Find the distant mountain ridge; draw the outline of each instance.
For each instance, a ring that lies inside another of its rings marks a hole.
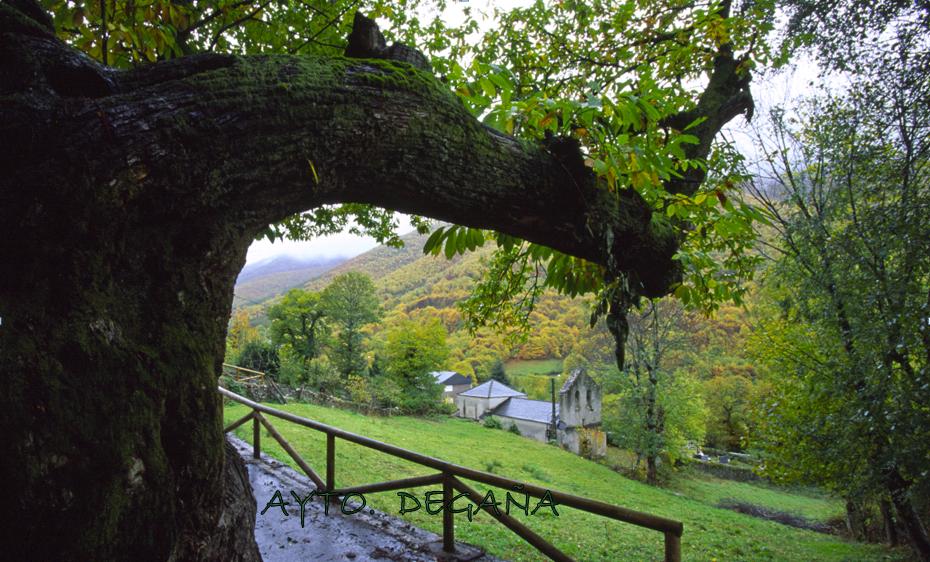
[[[265,259],[253,264],[247,264],[240,273],[236,283],[233,304],[234,308],[259,304],[278,295],[285,293],[289,289],[300,286],[312,279],[347,261],[347,257],[315,257],[305,258],[285,255]]]
[[[275,273],[325,266],[333,267],[350,259],[349,257],[340,256],[332,257],[302,257],[283,254],[284,255],[273,256],[250,264],[246,264],[237,278],[237,284],[241,284],[258,277]]]
[[[305,283],[304,288],[315,291],[320,291],[337,276],[352,271],[357,271],[369,275],[379,286],[379,280],[393,272],[410,264],[432,256],[424,256],[422,249],[429,235],[422,235],[414,231],[399,237],[405,244],[400,249],[382,245],[344,261]]]

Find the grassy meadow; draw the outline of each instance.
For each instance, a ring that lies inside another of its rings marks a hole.
[[[753,484],[733,482],[684,471],[664,488],[655,488],[623,476],[605,465],[589,461],[557,448],[503,431],[485,428],[474,422],[454,418],[372,417],[317,405],[297,404],[281,407],[292,413],[451,462],[545,487],[683,521],[683,560],[789,560],[793,561],[838,560],[861,561],[907,559],[907,552],[846,541],[836,537],[798,529],[715,507],[719,499],[734,498],[824,521],[843,512],[841,504],[827,497]],[[589,561],[662,560],[663,536],[659,533],[560,506],[558,518],[544,508],[531,517],[516,511],[516,517],[575,559]],[[428,474],[433,470],[337,439],[336,452],[336,485],[340,487]],[[489,553],[511,561],[544,560],[544,556],[483,512],[469,522],[464,513],[456,515],[456,539],[484,547]],[[319,474],[325,472],[325,435],[270,417],[273,424]],[[365,495],[370,506],[396,515],[401,504],[395,492]],[[403,517],[419,526],[441,534],[441,515],[428,515],[422,510]],[[288,456],[268,434],[262,436],[263,451],[297,468]],[[249,412],[246,407],[232,403],[224,409],[227,424]],[[251,423],[237,429],[238,436],[251,441]],[[271,498],[256,498],[259,512]],[[427,488],[407,491],[422,499]],[[496,498],[503,501],[505,490],[495,489]],[[468,482],[484,494],[486,486]],[[289,498],[289,490],[281,490]]]
[[[562,359],[537,359],[535,360],[516,360],[508,361],[505,365],[507,375],[546,375],[557,374],[562,371]]]

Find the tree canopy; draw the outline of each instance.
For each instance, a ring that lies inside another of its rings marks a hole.
[[[380,307],[372,281],[368,276],[355,272],[349,272],[335,278],[320,295],[321,306],[338,330],[336,334],[336,342],[333,359],[342,375],[361,374],[367,371],[367,365],[362,354],[363,336],[362,329],[365,325],[376,321],[380,316]]]
[[[742,112],[751,117],[750,72],[755,65],[776,62],[765,39],[772,26],[772,3],[660,2],[645,6],[636,1],[535,3],[525,8],[492,11],[492,27],[476,42],[472,35],[481,27],[478,15],[466,7],[462,24],[451,26],[436,15],[427,23],[419,19],[427,3],[407,2],[402,10],[386,2],[289,3],[229,0],[208,5],[168,2],[87,5],[58,2],[52,7],[57,33],[103,63],[127,67],[203,52],[341,54],[355,10],[362,9],[388,23],[388,34],[420,46],[431,58],[433,67],[476,117],[497,131],[536,141],[555,134],[565,138],[547,146],[574,176],[596,173],[600,190],[622,202],[635,191],[652,211],[650,229],[695,224],[682,239],[671,227],[671,242],[649,242],[653,249],[671,259],[672,274],[639,270],[632,276],[613,247],[617,242],[615,234],[599,241],[613,257],[607,260],[559,248],[559,244],[523,245],[518,236],[454,227],[433,242],[450,256],[493,239],[501,249],[496,264],[465,310],[474,325],[506,322],[523,326],[542,285],[570,294],[597,292],[605,303],[597,310],[624,309],[642,292],[654,297],[670,289],[687,303],[711,310],[728,300],[740,301],[744,282],[753,273],[752,224],[762,216],[733,196],[735,152],[725,145],[713,145],[715,135],[726,122]],[[269,226],[261,235],[302,239],[351,227],[397,245],[392,212],[355,203],[318,207]],[[481,300],[501,305],[480,306]],[[426,224],[414,216],[419,229]]]
[[[636,299],[675,292],[686,301],[708,305],[741,295],[737,282],[753,270],[746,253],[756,212],[733,197],[733,151],[713,143],[723,125],[753,108],[749,85],[753,66],[770,60],[763,36],[771,25],[772,7],[763,2],[643,2],[538,4],[499,14],[489,40],[471,43],[472,18],[455,30],[388,3],[359,6],[386,20],[394,39],[419,38],[436,75],[396,60],[342,57],[356,4],[270,1],[52,3],[52,21],[33,0],[7,0],[0,7],[0,136],[12,140],[0,156],[0,269],[11,274],[0,281],[0,366],[7,389],[0,401],[0,426],[18,463],[0,464],[0,493],[11,498],[0,514],[20,543],[9,556],[57,559],[229,559],[244,531],[229,525],[229,480],[235,460],[224,455],[216,384],[235,278],[253,238],[305,237],[339,230],[350,221],[382,240],[394,240],[392,210],[438,218],[461,226],[441,241],[447,254],[491,238],[501,247],[501,276],[485,285],[490,295],[525,296],[539,279],[568,293],[599,292],[612,334],[621,345],[627,332],[625,315]]]

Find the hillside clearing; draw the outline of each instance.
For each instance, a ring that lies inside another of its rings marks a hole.
[[[505,363],[507,375],[550,375],[562,373],[562,359],[536,359],[534,360],[512,360]]]
[[[287,411],[445,460],[543,486],[682,521],[685,531],[682,542],[684,560],[905,560],[905,553],[873,545],[848,542],[835,537],[791,528],[708,505],[725,483],[689,485],[679,491],[653,488],[622,476],[603,465],[594,463],[553,447],[498,430],[490,430],[470,421],[451,418],[424,419],[409,417],[375,418],[323,406],[296,404],[282,407]],[[662,558],[662,534],[569,509],[561,508],[559,515],[516,516],[571,556],[579,560],[649,560]],[[346,486],[427,474],[429,469],[340,440],[336,448],[336,486]],[[469,523],[463,514],[456,516],[456,539],[483,546],[493,555],[517,561],[542,559],[540,554],[485,514],[479,514]],[[317,471],[324,469],[325,435],[272,418],[272,423]],[[370,505],[390,513],[398,512],[399,502],[395,493],[365,495]],[[413,523],[434,532],[441,532],[441,517],[426,515],[423,510],[403,516]],[[266,434],[261,438],[264,451],[293,465],[283,450]],[[768,489],[769,494],[754,495],[757,500],[787,502],[791,493]],[[248,413],[243,405],[226,406],[224,413],[227,423]],[[250,439],[251,430],[245,426],[236,431],[241,438]],[[271,499],[258,497],[259,511]],[[427,489],[418,489],[415,494],[421,498]],[[504,490],[495,490],[503,500]]]

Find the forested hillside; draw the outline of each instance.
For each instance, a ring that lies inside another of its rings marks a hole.
[[[588,324],[590,303],[586,299],[571,299],[548,291],[539,302],[532,318],[532,328],[525,342],[511,341],[503,335],[486,330],[472,336],[465,331],[461,313],[455,304],[467,297],[482,271],[482,263],[491,253],[490,247],[448,260],[442,256],[424,255],[422,249],[428,236],[411,233],[402,237],[405,244],[403,248],[378,247],[328,270],[303,285],[306,290],[321,291],[338,275],[355,270],[373,279],[385,315],[382,324],[387,325],[406,319],[438,318],[449,333],[449,343],[452,353],[452,363],[457,364],[467,360],[472,369],[460,363],[457,368],[481,375],[495,359],[561,359],[567,356],[575,342],[590,335]],[[282,287],[278,294],[270,296],[263,302],[245,302],[237,300],[237,307],[248,311],[253,325],[265,326],[268,307],[290,287]],[[264,277],[250,279],[246,287],[263,282]]]
[[[490,378],[503,361],[507,382],[535,399],[549,399],[551,373],[565,372],[582,365],[600,379],[612,402],[622,396],[635,401],[637,392],[615,368],[613,340],[602,322],[590,328],[591,299],[573,299],[550,290],[543,294],[531,316],[531,328],[523,338],[509,337],[507,332],[484,329],[473,335],[467,330],[458,303],[465,299],[478,281],[493,247],[486,247],[448,260],[443,256],[424,255],[422,248],[429,236],[413,233],[403,236],[403,248],[381,246],[330,269],[301,286],[310,292],[322,292],[334,279],[351,271],[371,277],[384,315],[365,330],[372,338],[371,350],[383,347],[386,330],[410,320],[422,326],[436,318],[446,330],[449,355],[444,366],[475,377],[479,381]],[[663,346],[667,348],[662,363],[665,370],[678,372],[676,380],[691,381],[667,396],[660,390],[660,398],[671,401],[663,406],[692,414],[669,422],[685,438],[706,439],[709,444],[732,449],[745,448],[750,430],[751,408],[762,388],[756,381],[755,371],[744,351],[749,330],[744,309],[724,305],[713,318],[676,309],[673,313],[673,326]],[[267,331],[269,307],[281,299],[281,293],[266,301],[245,307],[253,325]],[[631,423],[613,415],[621,409],[612,408],[606,414],[610,426],[619,431]],[[262,276],[250,281],[260,284]]]

